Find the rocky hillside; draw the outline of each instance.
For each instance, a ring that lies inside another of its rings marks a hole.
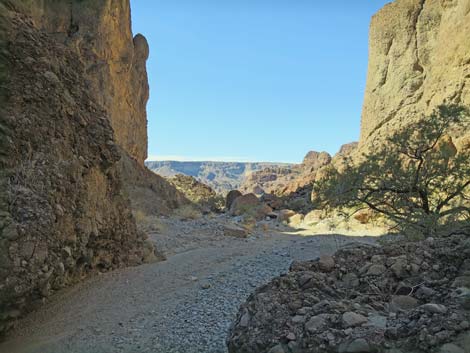
[[[470,104],[470,0],[397,0],[387,5],[373,17],[370,28],[369,69],[362,116],[361,137],[361,146],[371,147],[375,141],[380,141],[382,137],[396,130],[400,125],[430,112],[445,100],[450,103]],[[462,131],[455,134],[461,135]]]
[[[82,279],[90,273],[108,270],[127,265],[135,265],[154,259],[153,247],[137,229],[130,207],[147,209],[156,214],[167,212],[187,200],[167,182],[144,168],[143,161],[146,157],[146,116],[145,109],[148,93],[145,63],[149,48],[141,35],[131,38],[129,0],[81,1],[19,1],[1,0],[0,5],[2,95],[0,124],[0,334],[7,330],[19,316],[45,301],[53,292]]]
[[[201,209],[204,213],[215,212],[220,212],[223,208],[223,197],[219,195],[210,187],[200,182],[193,177],[186,175],[179,174],[167,180],[192,203],[196,207]]]
[[[336,155],[332,156],[326,152],[321,152],[311,151],[306,154],[301,164],[287,167],[268,168],[249,174],[239,189],[245,193],[252,192],[259,195],[266,193],[282,196],[287,200],[287,204],[293,204],[289,206],[299,210],[309,203],[312,183],[323,175],[323,171],[331,166],[340,170],[345,160],[357,150],[358,143],[354,142],[342,146]],[[300,208],[294,205],[299,204]]]
[[[384,246],[366,245],[346,247],[332,256],[324,256],[312,261],[293,263],[288,274],[277,278],[257,290],[241,308],[228,339],[229,353],[247,353],[251,352],[270,353],[331,353],[335,352],[354,353],[382,352],[395,353],[470,353],[470,256],[470,240],[464,236],[454,236],[448,239],[436,240],[431,238],[421,243],[395,243]]]
[[[224,194],[231,190],[239,188],[247,176],[254,172],[268,168],[288,168],[292,165],[279,163],[265,163],[261,162],[257,163],[231,162],[214,162],[210,161],[196,162],[164,161],[150,161],[145,163],[149,169],[162,176],[167,177],[172,177],[178,174],[182,174],[194,177],[201,182],[209,186],[219,193]]]

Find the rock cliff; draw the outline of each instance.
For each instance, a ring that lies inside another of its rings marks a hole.
[[[279,163],[249,162],[233,162],[195,161],[149,161],[145,163],[148,168],[156,173],[165,177],[173,177],[179,174],[191,176],[195,178],[199,181],[209,186],[217,192],[224,194],[231,190],[239,188],[245,179],[257,171],[267,168],[277,168],[289,167],[289,164]]]
[[[257,194],[270,193],[293,200],[298,198],[305,199],[305,203],[308,203],[310,193],[312,184],[315,180],[323,175],[325,169],[331,165],[339,169],[344,165],[345,161],[350,155],[354,153],[357,147],[357,142],[353,142],[342,146],[337,154],[332,157],[326,152],[321,152],[311,151],[306,154],[301,164],[275,168],[266,168],[248,175],[239,189],[244,192],[253,192]]]
[[[86,0],[54,1],[50,0],[36,1],[27,0],[11,1],[6,0],[6,3],[14,3],[16,8],[29,15],[33,19],[35,27],[49,33],[53,39],[65,45],[76,54],[84,68],[84,77],[87,88],[96,101],[105,108],[114,131],[116,142],[142,165],[147,156],[147,131],[146,108],[149,92],[145,63],[150,52],[145,37],[139,34],[132,37],[129,0],[102,0],[98,1]]]
[[[398,0],[385,6],[373,17],[370,28],[369,61],[368,75],[362,116],[361,137],[361,146],[370,146],[412,119],[417,119],[430,112],[438,105],[445,101],[470,105],[470,0]]]
[[[0,94],[0,335],[7,330],[17,318],[48,298],[52,293],[93,273],[154,260],[153,246],[137,229],[131,210],[145,209],[153,214],[164,213],[187,201],[175,188],[143,166],[147,147],[145,106],[148,96],[145,62],[149,50],[144,36],[131,37],[129,0],[14,1],[0,0]]]

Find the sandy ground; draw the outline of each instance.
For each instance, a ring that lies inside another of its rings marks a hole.
[[[159,234],[152,234],[151,238],[167,256],[166,261],[149,264],[102,274],[57,294],[38,310],[28,315],[0,346],[0,353],[69,353],[162,352],[193,353],[225,352],[225,337],[239,306],[255,288],[287,270],[293,260],[313,259],[324,253],[333,253],[338,247],[353,241],[373,241],[373,238],[326,235],[309,236],[306,232],[285,234],[274,227],[264,232],[259,232],[247,239],[230,238],[223,235],[221,224],[227,219],[210,218],[192,221],[162,220],[164,230]]]

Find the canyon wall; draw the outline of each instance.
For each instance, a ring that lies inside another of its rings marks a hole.
[[[55,291],[79,281],[90,274],[128,265],[135,265],[155,259],[153,245],[137,229],[132,210],[146,209],[153,214],[165,213],[187,201],[176,189],[144,167],[147,150],[146,115],[145,106],[149,95],[145,65],[148,54],[147,42],[141,34],[132,38],[129,0],[77,0],[65,1],[43,0],[0,0],[0,179],[0,335],[8,330],[18,318],[46,300]]]
[[[460,103],[470,106],[470,0],[398,0],[385,6],[373,17],[370,28],[369,59],[368,75],[362,116],[361,137],[361,146],[371,146],[382,141],[385,136],[413,119],[418,119],[445,101],[452,103]]]
[[[42,0],[20,0],[16,1],[8,1],[32,18],[35,26],[47,33],[55,40],[63,44],[76,53],[84,68],[84,75],[81,79],[86,80],[87,88],[98,103],[106,109],[118,144],[142,165],[147,156],[147,132],[146,105],[149,95],[149,91],[145,64],[149,54],[149,49],[145,37],[139,34],[132,36],[129,0],[78,0],[64,1]]]

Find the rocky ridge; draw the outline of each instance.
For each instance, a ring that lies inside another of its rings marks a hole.
[[[298,210],[307,211],[311,196],[312,183],[323,175],[326,168],[334,167],[341,170],[345,162],[356,151],[358,144],[355,142],[341,146],[340,150],[333,157],[326,152],[309,151],[306,155],[301,164],[288,167],[274,168],[266,168],[248,175],[240,189],[243,193],[248,193],[252,192],[258,195],[269,194],[273,194],[284,198],[286,206]]]
[[[218,193],[225,194],[231,190],[239,188],[247,176],[257,171],[267,168],[289,168],[290,164],[255,162],[222,162],[204,161],[200,162],[184,161],[147,161],[146,166],[151,170],[164,177],[173,177],[179,174],[191,176],[195,178],[199,181],[209,186]]]
[[[223,198],[216,193],[212,188],[200,182],[193,177],[180,174],[168,179],[168,181],[191,202],[197,207],[201,209],[204,212],[220,212],[223,207]]]

